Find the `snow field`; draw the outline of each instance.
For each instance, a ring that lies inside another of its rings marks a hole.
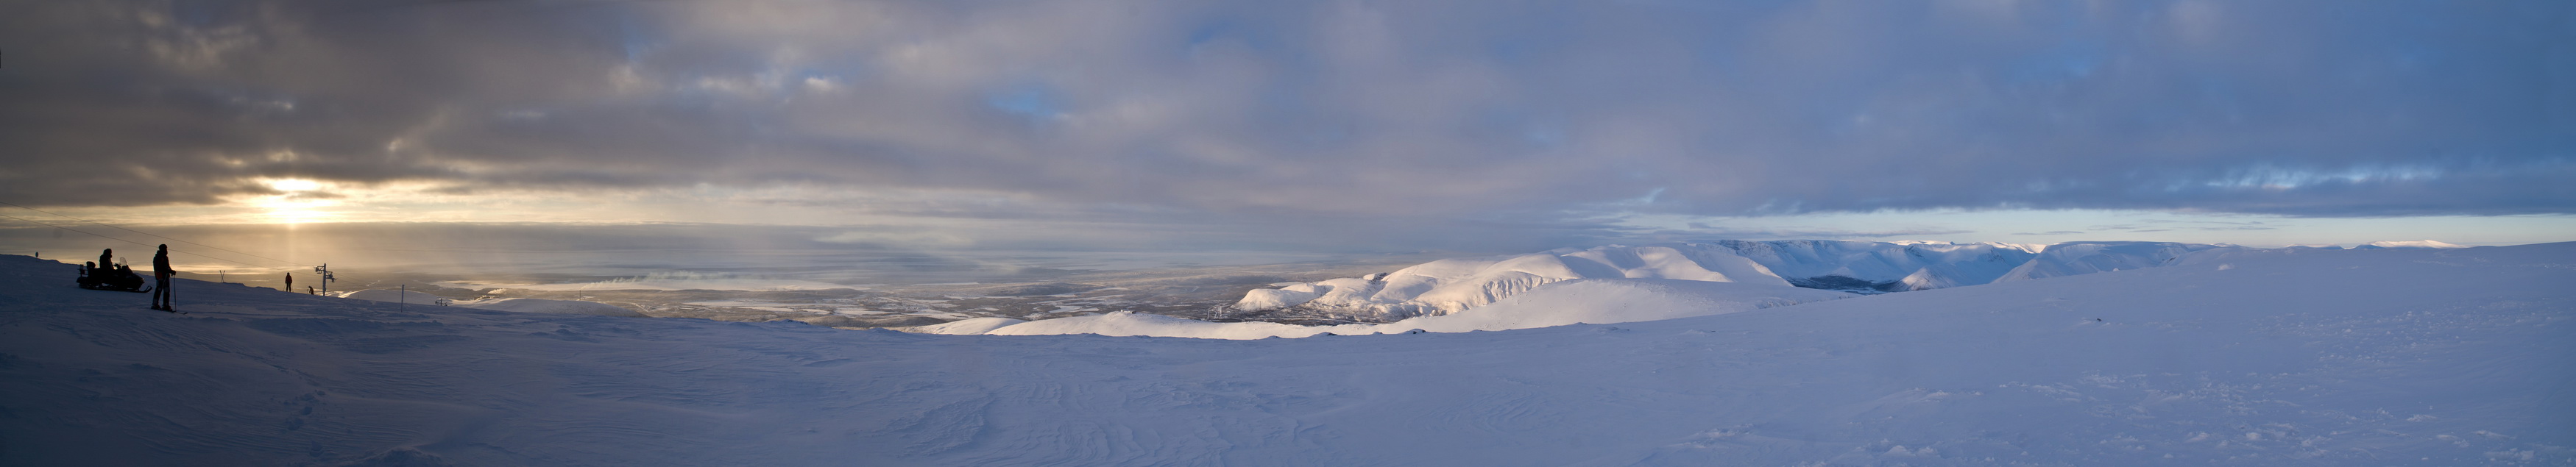
[[[491,310],[534,313],[574,314],[628,317],[646,317],[641,313],[613,305],[586,301],[525,298],[492,298],[480,300],[461,300],[449,302],[448,306]],[[417,305],[430,305],[445,298],[421,292],[383,289],[368,289],[343,293],[333,293],[343,298]]]
[[[0,256],[0,465],[1864,465],[2563,465],[2576,461],[2572,356],[2576,356],[2576,243],[2439,250],[2220,251],[2183,267],[2162,267],[1833,300],[1670,320],[1488,332],[1245,340],[1089,336],[950,336],[713,321],[516,313],[358,301],[180,280],[180,316],[142,309],[142,295],[74,289],[70,265]],[[1650,281],[1566,284],[1568,299]]]

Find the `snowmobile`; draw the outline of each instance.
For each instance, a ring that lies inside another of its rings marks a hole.
[[[80,287],[87,289],[135,292],[148,292],[145,279],[128,268],[116,267],[94,267],[83,269],[77,281]]]

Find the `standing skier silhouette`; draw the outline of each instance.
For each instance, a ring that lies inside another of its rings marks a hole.
[[[153,259],[154,274],[156,281],[153,293],[153,309],[164,311],[176,312],[175,308],[171,302],[171,286],[170,277],[176,272],[171,268],[168,256],[167,245],[162,244]]]

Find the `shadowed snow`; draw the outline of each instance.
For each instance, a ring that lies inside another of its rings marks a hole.
[[[144,295],[76,289],[71,265],[0,255],[0,465],[2198,465],[2563,464],[2576,461],[2569,359],[2576,351],[2576,243],[2438,250],[2257,250],[2204,252],[2163,267],[1850,298],[1680,319],[1503,331],[1240,341],[1093,336],[947,336],[771,324],[503,312],[350,300],[179,279],[179,315],[144,309]],[[1558,310],[1619,300],[1643,307],[1696,307],[1684,285],[1746,289],[1758,285],[1618,279],[1557,282],[1482,309]]]

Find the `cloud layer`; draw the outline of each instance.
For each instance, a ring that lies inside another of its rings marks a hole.
[[[125,206],[211,202],[276,191],[261,178],[434,185],[446,193],[795,186],[845,187],[855,192],[969,192],[1031,197],[1086,210],[1177,218],[1365,220],[1435,218],[1452,225],[1533,223],[1577,231],[1605,212],[1727,216],[1932,208],[2141,209],[2324,216],[2576,213],[2576,57],[2567,2],[2027,2],[1980,0],[1905,3],[1352,1],[868,2],[774,1],[558,1],[434,1],[42,2],[0,16],[0,199],[41,206]]]

